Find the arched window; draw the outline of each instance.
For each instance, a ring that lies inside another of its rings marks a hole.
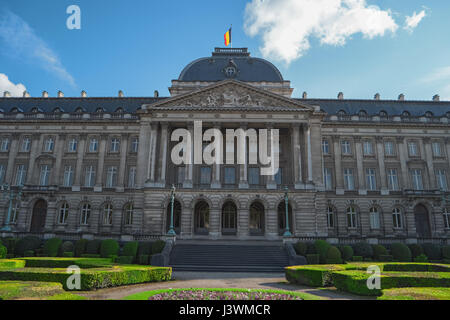
[[[425,113],[425,117],[430,118],[434,116],[432,112],[428,111],[426,112]]]
[[[400,208],[395,208],[392,210],[393,220],[393,227],[396,229],[401,229],[403,226],[402,216],[402,212],[401,212]]]
[[[128,226],[132,225],[133,224],[134,208],[133,204],[131,202],[124,207],[124,224]]]
[[[334,208],[331,206],[330,205],[327,209],[327,224],[328,228],[334,228],[335,226],[335,215]]]
[[[66,224],[69,212],[69,207],[68,203],[64,202],[60,207],[58,221],[59,224]]]
[[[366,118],[368,115],[366,111],[364,110],[360,110],[358,114],[360,118]]]
[[[356,228],[357,226],[357,213],[355,207],[348,207],[347,210],[347,222],[348,228]]]
[[[60,113],[63,111],[58,107],[56,107],[53,111],[53,113]]]
[[[32,113],[36,113],[40,110],[36,107],[33,107],[31,110]]]
[[[379,229],[380,227],[380,218],[379,211],[377,207],[373,207],[369,209],[370,221],[370,225],[371,229]]]
[[[117,113],[123,113],[124,111],[124,109],[120,107],[119,107],[114,111]]]
[[[209,232],[209,206],[207,202],[203,201],[199,201],[195,206],[194,211],[194,224],[195,230],[194,230],[196,234],[208,234]]]
[[[411,116],[410,112],[406,111],[403,111],[402,116],[403,119],[407,121]]]
[[[450,208],[445,208],[443,213],[444,223],[446,229],[450,229]]]
[[[253,202],[250,206],[250,210],[249,229],[250,235],[262,235],[264,232],[264,206],[259,202]]]
[[[105,110],[101,107],[97,108],[95,112],[98,113],[103,113],[104,111]]]
[[[18,108],[15,107],[11,109],[10,112],[12,113],[16,113],[20,112]]]
[[[83,204],[82,209],[81,207],[81,211],[80,224],[83,225],[88,225],[91,212],[91,206],[88,204]]]
[[[83,108],[79,107],[77,108],[76,108],[75,112],[78,113],[83,113],[84,112]]]
[[[113,208],[111,204],[106,204],[103,209],[103,224],[106,225],[112,225],[112,220]]]
[[[223,205],[222,210],[222,233],[225,234],[236,234],[237,224],[237,209],[235,204],[231,201],[228,201]]]
[[[388,113],[386,111],[382,110],[381,112],[380,110],[379,116],[384,119],[386,119],[388,117]]]

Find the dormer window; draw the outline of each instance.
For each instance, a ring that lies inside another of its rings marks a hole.
[[[10,112],[12,113],[16,113],[20,112],[18,108],[14,107],[15,108],[12,108]]]
[[[100,107],[101,108],[97,108],[96,110],[96,113],[103,113],[104,111],[104,109]]]
[[[80,107],[79,107],[74,111],[77,113],[83,113],[83,109]]]
[[[429,111],[428,110],[425,114],[425,117],[429,118],[433,117],[433,113]]]
[[[115,112],[118,113],[123,113],[124,112],[123,108],[119,107],[120,108],[117,108]]]
[[[359,115],[360,118],[367,118],[368,116],[367,112],[364,110],[360,110],[358,115]]]
[[[382,118],[387,118],[388,117],[388,113],[385,111],[380,111],[379,116]]]
[[[58,107],[56,107],[53,111],[53,113],[61,113],[62,112],[60,108]]]
[[[31,109],[32,114],[33,113],[37,113],[39,111],[38,108],[35,107]]]

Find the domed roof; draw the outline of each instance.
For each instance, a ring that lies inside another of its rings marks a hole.
[[[179,81],[195,82],[193,81],[207,81],[205,82],[219,81],[227,79],[234,79],[246,82],[284,82],[283,78],[279,70],[273,64],[268,61],[263,59],[250,57],[250,53],[247,52],[247,48],[215,48],[212,56],[198,59],[192,62],[185,67],[178,78]]]

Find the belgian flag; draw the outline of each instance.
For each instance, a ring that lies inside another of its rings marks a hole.
[[[232,29],[230,26],[230,29],[226,32],[224,36],[224,40],[225,46],[228,46],[232,41]]]

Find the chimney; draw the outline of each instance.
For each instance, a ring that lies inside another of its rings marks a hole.
[[[158,90],[155,90],[154,93],[154,97],[157,98],[159,97],[159,93]]]
[[[405,95],[404,94],[400,94],[398,97],[399,102],[400,101],[404,101],[405,99]]]
[[[124,96],[124,94],[122,90],[119,90],[118,95],[119,98],[123,98]]]
[[[64,93],[62,91],[58,91],[57,96],[59,98],[60,98],[64,97]]]
[[[436,102],[439,102],[440,100],[440,96],[437,94],[433,96],[432,100]]]
[[[30,96],[29,92],[25,91],[23,93],[23,97],[30,97]]]
[[[81,93],[81,97],[84,98],[88,97],[87,96],[87,94],[85,90],[84,89]]]
[[[307,91],[303,92],[302,97],[303,99],[307,99],[307,92],[305,92]]]
[[[374,97],[374,100],[380,100],[380,94],[378,93],[376,93]]]
[[[338,98],[339,100],[343,100],[344,99],[344,95],[343,92],[339,92],[338,94]]]
[[[3,97],[7,98],[5,97],[11,97],[11,93],[8,91],[4,91]]]
[[[47,98],[49,97],[47,96],[49,96],[47,91],[43,91],[42,93],[42,97]]]

